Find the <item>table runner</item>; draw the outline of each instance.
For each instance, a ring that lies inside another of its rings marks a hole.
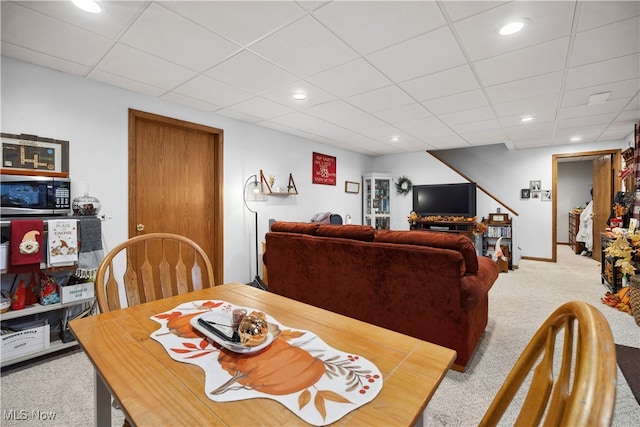
[[[162,326],[149,336],[159,342],[174,360],[200,366],[205,372],[204,390],[208,398],[217,402],[225,402],[256,398],[269,398],[279,402],[307,423],[318,426],[331,424],[350,412],[374,399],[381,390],[383,383],[382,374],[372,362],[358,355],[346,353],[332,348],[311,331],[292,329],[279,323],[266,312],[267,321],[277,325],[282,332],[266,349],[253,354],[239,354],[231,352],[208,340],[192,328],[190,321],[194,316],[210,311],[217,310],[228,313],[230,321],[232,310],[243,307],[250,313],[256,309],[237,306],[221,300],[199,300],[181,304],[172,310],[154,315],[150,318]]]

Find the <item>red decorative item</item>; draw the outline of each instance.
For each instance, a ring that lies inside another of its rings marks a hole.
[[[11,309],[16,310],[24,309],[26,304],[26,286],[24,280],[21,279],[16,290],[14,292],[12,296]]]
[[[313,152],[312,173],[312,182],[315,184],[336,185],[336,157]]]
[[[38,283],[35,279],[35,273],[32,272],[31,277],[29,284],[26,289],[26,299],[25,303],[27,306],[35,304],[39,302],[39,293],[40,287]]]

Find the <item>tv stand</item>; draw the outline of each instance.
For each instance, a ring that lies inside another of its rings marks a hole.
[[[461,234],[466,235],[473,240],[473,234],[475,227],[473,220],[473,218],[456,221],[448,220],[428,220],[419,218],[415,220],[410,221],[410,230],[426,230]]]

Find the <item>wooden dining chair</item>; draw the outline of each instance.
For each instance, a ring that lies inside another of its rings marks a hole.
[[[192,240],[184,236],[167,233],[150,233],[131,238],[113,248],[105,257],[98,268],[95,279],[96,296],[100,310],[102,313],[121,308],[120,297],[120,289],[124,291],[128,306],[139,304],[208,287],[215,286],[213,267],[208,257],[202,248]],[[116,277],[117,268],[124,269],[121,283]]]
[[[484,426],[496,426],[528,376],[530,384],[514,426],[538,426],[544,415],[544,425],[567,426],[603,426],[611,424],[615,402],[617,369],[616,365],[615,346],[610,328],[604,315],[594,307],[582,301],[571,301],[562,305],[552,313],[535,334],[513,367],[479,425]],[[554,349],[562,347],[561,354],[554,358]],[[564,336],[562,342],[555,342],[561,330]],[[554,378],[554,365],[559,368]]]

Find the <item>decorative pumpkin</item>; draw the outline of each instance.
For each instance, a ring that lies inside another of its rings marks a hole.
[[[222,368],[226,370],[233,377],[211,393],[215,395],[224,393],[236,383],[260,392],[275,395],[285,395],[297,392],[312,386],[320,379],[325,372],[324,362],[312,356],[306,351],[300,348],[292,346],[284,340],[278,339],[264,350],[254,354],[238,354],[223,349],[220,353],[218,360]]]

